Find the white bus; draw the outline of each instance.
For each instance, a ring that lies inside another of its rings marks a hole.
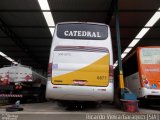
[[[46,93],[46,98],[50,99],[59,100],[82,101],[113,101],[114,91],[113,68],[113,58],[112,43],[110,29],[108,25],[98,23],[78,22],[64,22],[56,25],[51,48],[49,61],[48,74],[48,79]]]

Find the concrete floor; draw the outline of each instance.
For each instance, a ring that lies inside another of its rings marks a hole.
[[[149,120],[147,115],[153,115],[153,119],[154,117],[156,118],[151,120],[156,120],[160,118],[160,106],[152,106],[148,108],[140,108],[138,113],[128,113],[116,108],[112,105],[108,103],[103,103],[101,106],[97,107],[88,107],[85,109],[80,110],[82,109],[71,110],[67,110],[63,107],[58,106],[56,102],[48,102],[44,103],[36,103],[24,104],[20,105],[24,108],[24,111],[16,112],[7,112],[6,113],[5,108],[9,106],[0,106],[0,120],[6,120],[6,118],[10,117],[10,119],[19,120],[59,120],[87,120],[92,119],[93,115],[103,115],[101,116],[95,116],[99,118],[97,120],[102,119],[105,117],[106,120],[106,115],[122,115],[120,116],[127,115],[145,115],[147,120]],[[115,120],[119,118],[114,117]],[[124,118],[125,120],[128,118]]]

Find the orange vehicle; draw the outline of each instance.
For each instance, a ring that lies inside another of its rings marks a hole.
[[[134,62],[132,65],[134,66],[134,70],[130,70],[132,74],[128,75],[125,77],[125,81],[126,87],[130,89],[133,92],[137,93],[138,98],[143,98],[147,99],[160,98],[160,46],[150,46],[146,47],[138,47],[135,53],[137,53],[128,59],[132,59],[130,61]],[[137,61],[135,61],[135,57],[137,57]],[[126,62],[128,65],[129,63],[128,61],[128,63]],[[137,65],[137,66],[135,65],[136,63]],[[133,58],[134,56],[134,60]]]

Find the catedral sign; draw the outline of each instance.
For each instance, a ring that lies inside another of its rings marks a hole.
[[[67,36],[80,36],[87,37],[100,38],[101,37],[100,32],[96,32],[86,31],[64,31],[64,35]]]
[[[108,36],[108,27],[104,25],[87,24],[78,24],[74,23],[76,24],[72,23],[74,24],[59,24],[57,30],[57,35],[59,38],[70,39],[81,39],[96,40],[105,40]]]

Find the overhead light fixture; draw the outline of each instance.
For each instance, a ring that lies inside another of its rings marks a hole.
[[[113,67],[115,67],[119,64],[114,64]]]
[[[38,0],[38,2],[41,8],[41,10],[50,10],[50,8],[47,0]]]
[[[124,53],[128,53],[133,49],[131,48],[126,48],[124,52]]]
[[[127,46],[129,47],[133,47],[141,40],[139,39],[135,39]]]
[[[53,18],[51,12],[43,12],[43,14],[47,23],[48,26],[55,26],[55,24],[53,20]],[[54,32],[54,28],[49,28],[51,34],[52,36]]]
[[[10,61],[12,62],[15,61],[11,58],[7,56],[5,58]]]
[[[117,67],[116,66],[118,65],[118,61],[116,61],[113,66]]]
[[[18,64],[18,62],[13,61],[12,63],[14,64]]]
[[[53,20],[53,18],[51,12],[43,12],[43,14],[47,23],[48,26],[55,26],[55,24]]]
[[[0,51],[0,55],[11,62],[15,62],[13,63],[18,64],[17,62],[16,62],[11,58],[7,56],[7,55]]]
[[[139,32],[135,38],[136,40],[137,38],[140,39],[148,32],[150,28],[142,28],[140,32]]]
[[[55,29],[56,28],[49,28],[49,29],[50,30],[52,37]]]
[[[145,26],[146,27],[152,27],[160,18],[160,7],[156,13],[155,11],[155,13],[147,23]]]
[[[115,64],[113,66],[115,67],[119,64]]]
[[[121,56],[122,59],[128,54],[126,53],[122,53]]]
[[[118,63],[117,61],[116,61],[113,66],[113,70],[114,69],[117,67]]]
[[[0,54],[2,57],[6,57],[7,55],[2,52],[0,52]]]
[[[55,26],[55,25],[52,14],[50,11],[50,8],[47,0],[38,0],[38,2],[40,6],[41,10],[49,10],[45,12],[46,11],[42,12],[47,23],[48,27],[51,26]],[[53,35],[54,29],[52,28],[53,29],[49,28],[51,35]],[[48,13],[48,11],[49,11],[49,12]]]

